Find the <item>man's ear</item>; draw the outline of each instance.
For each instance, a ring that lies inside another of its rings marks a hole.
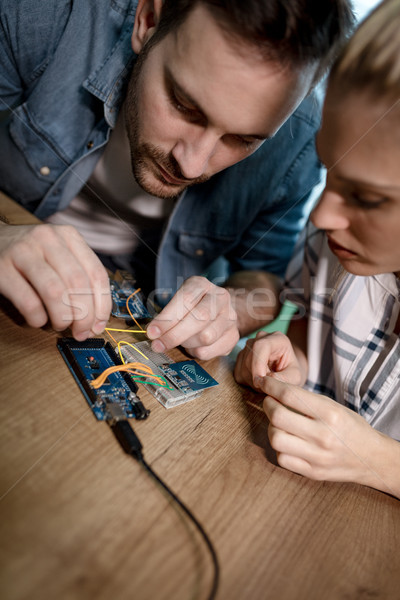
[[[136,11],[134,27],[131,42],[134,53],[139,54],[145,44],[153,34],[157,26],[160,16],[163,3],[163,0],[139,0]]]

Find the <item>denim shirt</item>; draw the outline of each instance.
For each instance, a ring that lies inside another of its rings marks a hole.
[[[11,115],[0,121],[0,188],[41,219],[66,207],[90,176],[115,124],[135,57],[130,43],[138,0],[73,0],[56,0],[43,3],[32,0],[2,0],[0,11],[0,110],[9,110]],[[283,275],[299,233],[308,213],[310,191],[320,178],[320,166],[315,152],[314,137],[319,124],[321,107],[312,93],[273,137],[267,141],[250,157],[214,176],[206,183],[191,187],[182,195],[170,218],[159,248],[156,270],[156,288],[164,290],[157,299],[164,305],[183,280],[192,275],[206,274],[211,264],[221,256],[226,259],[229,271],[260,269]]]

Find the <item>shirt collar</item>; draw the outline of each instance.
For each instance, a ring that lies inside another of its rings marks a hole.
[[[392,295],[398,299],[400,296],[400,283],[396,276],[392,273],[384,273],[378,274],[372,277],[386,290]]]
[[[96,67],[83,83],[83,87],[103,102],[105,118],[109,126],[113,128],[115,127],[117,116],[123,102],[130,73],[137,55],[133,52],[131,44],[131,39],[134,21],[134,15],[128,14],[119,38],[109,55],[101,65]]]

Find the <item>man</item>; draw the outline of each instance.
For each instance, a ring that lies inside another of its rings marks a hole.
[[[273,289],[276,281],[264,271],[282,275],[305,215],[307,196],[318,179],[318,165],[312,141],[318,125],[318,109],[312,96],[288,119],[307,95],[353,20],[346,1],[276,0],[229,1],[145,0],[46,2],[4,0],[1,9],[1,50],[0,99],[11,115],[2,122],[0,137],[0,188],[49,224],[27,228],[3,226],[0,247],[0,289],[34,327],[43,325],[48,317],[56,331],[69,326],[78,340],[103,331],[111,307],[105,270],[75,228],[59,224],[75,223],[106,265],[132,266],[140,286],[155,269],[157,300],[164,305],[188,276],[204,274],[214,260],[224,255],[234,273],[225,285],[243,291],[231,294],[202,277],[189,278],[147,330],[156,352],[181,344],[201,359],[229,352],[239,337],[265,322],[276,309],[275,305],[260,315],[246,300],[255,288]],[[126,175],[130,152],[135,180]],[[126,229],[132,248],[121,242]],[[109,215],[101,221],[104,203]],[[113,212],[120,221],[107,221]],[[101,252],[109,239],[110,251]],[[147,292],[155,284],[146,280]]]

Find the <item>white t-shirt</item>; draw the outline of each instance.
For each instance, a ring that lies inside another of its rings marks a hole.
[[[136,182],[132,173],[129,143],[124,124],[122,109],[118,117],[117,122],[103,153],[86,185],[65,210],[57,212],[46,219],[47,223],[73,225],[82,235],[90,247],[96,252],[112,255],[133,253],[139,243],[142,230],[161,226],[172,212],[175,200],[165,200],[146,193]]]

